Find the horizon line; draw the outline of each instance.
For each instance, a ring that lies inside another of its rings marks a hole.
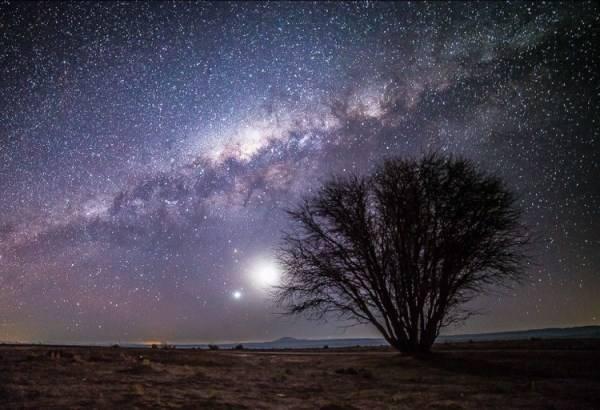
[[[247,340],[243,341],[237,340],[215,341],[181,341],[177,342],[165,340],[164,341],[156,339],[143,341],[123,341],[119,340],[95,341],[54,341],[50,340],[46,341],[22,341],[0,340],[0,344],[7,345],[13,344],[24,345],[70,346],[87,346],[134,345],[144,346],[161,345],[183,346],[190,345],[209,345],[250,344],[271,343],[285,338],[301,341],[353,340],[363,339],[372,340],[385,340],[380,336],[334,337],[336,336],[328,336],[313,338],[302,338],[290,336],[282,336],[274,339],[264,340]],[[493,331],[452,334],[440,334],[436,339],[436,343],[440,338],[449,337],[462,337],[491,335],[553,330],[563,330],[594,327],[600,328],[600,324],[591,324],[587,325],[552,326],[540,328],[533,328]]]

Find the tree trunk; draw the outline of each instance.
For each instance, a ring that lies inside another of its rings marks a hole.
[[[420,342],[412,340],[407,343],[394,342],[391,346],[402,353],[416,356],[429,354],[430,353],[433,342],[430,343],[423,341]]]

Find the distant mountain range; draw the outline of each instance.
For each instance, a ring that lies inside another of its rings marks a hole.
[[[447,336],[440,336],[437,342],[452,342],[467,341],[471,340],[476,341],[491,341],[514,340],[521,340],[533,338],[548,339],[577,339],[600,338],[600,326],[579,326],[581,327],[557,328],[551,328],[535,329],[519,331],[513,331],[490,333],[470,334]]]
[[[551,328],[516,331],[440,336],[436,343],[452,342],[485,341],[524,340],[533,338],[546,339],[577,339],[600,338],[600,326],[584,326],[580,327],[560,328]],[[322,348],[326,346],[332,348],[360,346],[367,347],[388,345],[383,338],[347,338],[325,339],[299,339],[291,337],[283,337],[275,340],[264,342],[230,343],[218,344],[219,348],[230,349],[240,344],[249,349],[299,349]],[[208,344],[176,344],[180,348],[208,348]]]
[[[464,342],[524,340],[533,338],[542,339],[593,339],[600,338],[600,326],[582,326],[578,327],[533,329],[529,330],[455,335],[440,336],[435,343],[456,342]],[[220,349],[232,349],[241,344],[244,348],[255,349],[307,349],[328,347],[332,348],[353,347],[369,347],[386,346],[387,342],[382,338],[343,338],[321,339],[301,339],[290,337],[283,337],[272,341],[258,342],[216,343]],[[37,344],[62,345],[84,345],[105,346],[114,344],[109,342],[87,343],[67,343],[46,342]],[[193,348],[208,349],[210,344],[168,343],[179,348]],[[147,347],[150,345],[138,343],[119,343],[124,347]],[[19,342],[0,341],[0,343],[13,343],[20,344]]]

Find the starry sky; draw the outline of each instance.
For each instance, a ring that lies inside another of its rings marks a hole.
[[[331,173],[369,172],[383,157],[420,155],[431,150],[462,155],[506,179],[519,196],[527,222],[538,239],[525,285],[506,291],[496,291],[473,302],[484,314],[449,332],[478,332],[553,326],[600,324],[600,238],[599,55],[600,15],[597,3],[251,3],[24,3],[0,2],[0,340],[82,342],[133,341],[207,342],[237,340],[268,340],[283,336],[310,337],[376,336],[366,327],[343,328],[334,320],[318,323],[278,315],[268,293],[281,275],[273,253],[288,222],[283,210],[317,188]]]

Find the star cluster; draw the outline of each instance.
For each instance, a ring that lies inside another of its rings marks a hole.
[[[0,340],[59,341],[134,341],[147,339],[177,341],[261,340],[282,336],[324,336],[341,334],[335,322],[322,325],[278,317],[265,288],[278,280],[272,253],[287,222],[283,211],[333,173],[366,172],[387,155],[415,155],[432,150],[463,155],[505,178],[520,196],[527,220],[538,240],[527,285],[479,299],[476,304],[488,314],[471,320],[461,332],[551,326],[599,323],[600,214],[598,123],[600,85],[598,75],[599,10],[596,3],[299,3],[187,3],[173,2],[29,3],[0,3]],[[345,335],[370,335],[371,330],[357,327]]]

